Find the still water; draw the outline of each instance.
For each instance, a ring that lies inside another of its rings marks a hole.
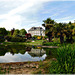
[[[49,48],[49,50],[41,48],[41,47],[28,46],[22,45],[15,45],[17,46],[13,45],[12,46],[8,45],[10,46],[0,46],[0,63],[4,63],[13,62],[19,62],[32,61],[40,61],[41,59],[41,61],[45,60],[48,56],[52,56],[52,52],[51,52]]]

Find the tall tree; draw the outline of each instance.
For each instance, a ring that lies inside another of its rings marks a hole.
[[[66,38],[67,43],[68,42],[72,42],[73,40],[72,35],[73,37],[73,33],[74,25],[73,26],[71,22],[69,22],[66,27],[66,32],[65,32],[67,40]]]
[[[25,29],[21,29],[19,34],[21,35],[25,35],[27,33]]]
[[[19,35],[19,31],[20,33],[19,29],[15,29],[17,30],[14,30],[13,37],[17,37],[15,36]]]
[[[4,28],[0,28],[0,36],[4,36],[8,34],[7,30]]]
[[[53,30],[53,26],[55,23],[55,21],[50,18],[46,18],[48,19],[43,21],[45,23],[41,25],[45,27],[45,33],[48,37],[49,39],[49,43],[51,41],[52,37]]]
[[[11,35],[13,35],[13,34],[15,30],[15,29],[14,27],[11,31]]]
[[[54,31],[56,36],[59,32],[60,42],[60,43],[64,43],[64,34],[63,36],[65,29],[66,23],[56,23],[54,27]]]

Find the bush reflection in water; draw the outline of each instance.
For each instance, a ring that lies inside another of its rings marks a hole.
[[[0,46],[0,56],[5,56],[5,54],[9,52],[14,56],[14,54],[20,54],[24,55],[27,51],[28,53],[31,57],[43,57],[41,56],[45,55],[45,58],[48,59],[55,57],[56,57],[57,50],[56,49],[44,48],[39,47],[35,46],[31,46],[23,45],[11,45],[3,46],[4,45]],[[46,56],[47,56],[47,57],[46,58]]]

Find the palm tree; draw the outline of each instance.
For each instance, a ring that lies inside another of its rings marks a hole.
[[[54,26],[54,32],[56,36],[59,32],[60,42],[61,44],[64,43],[64,33],[66,24],[64,23],[56,23]]]
[[[47,20],[42,21],[45,23],[41,25],[45,27],[45,33],[48,37],[49,38],[49,42],[51,42],[53,30],[53,25],[55,24],[54,20],[50,19],[52,18],[47,18]]]
[[[66,38],[67,43],[68,42],[72,42],[73,41],[73,37],[72,39],[73,33],[74,25],[71,24],[73,23],[69,22],[66,26],[66,32],[65,32],[67,40]]]

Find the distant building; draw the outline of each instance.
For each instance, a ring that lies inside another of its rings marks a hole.
[[[28,32],[29,33],[33,36],[35,35],[40,36],[45,36],[45,30],[41,27],[33,27],[29,29]]]

